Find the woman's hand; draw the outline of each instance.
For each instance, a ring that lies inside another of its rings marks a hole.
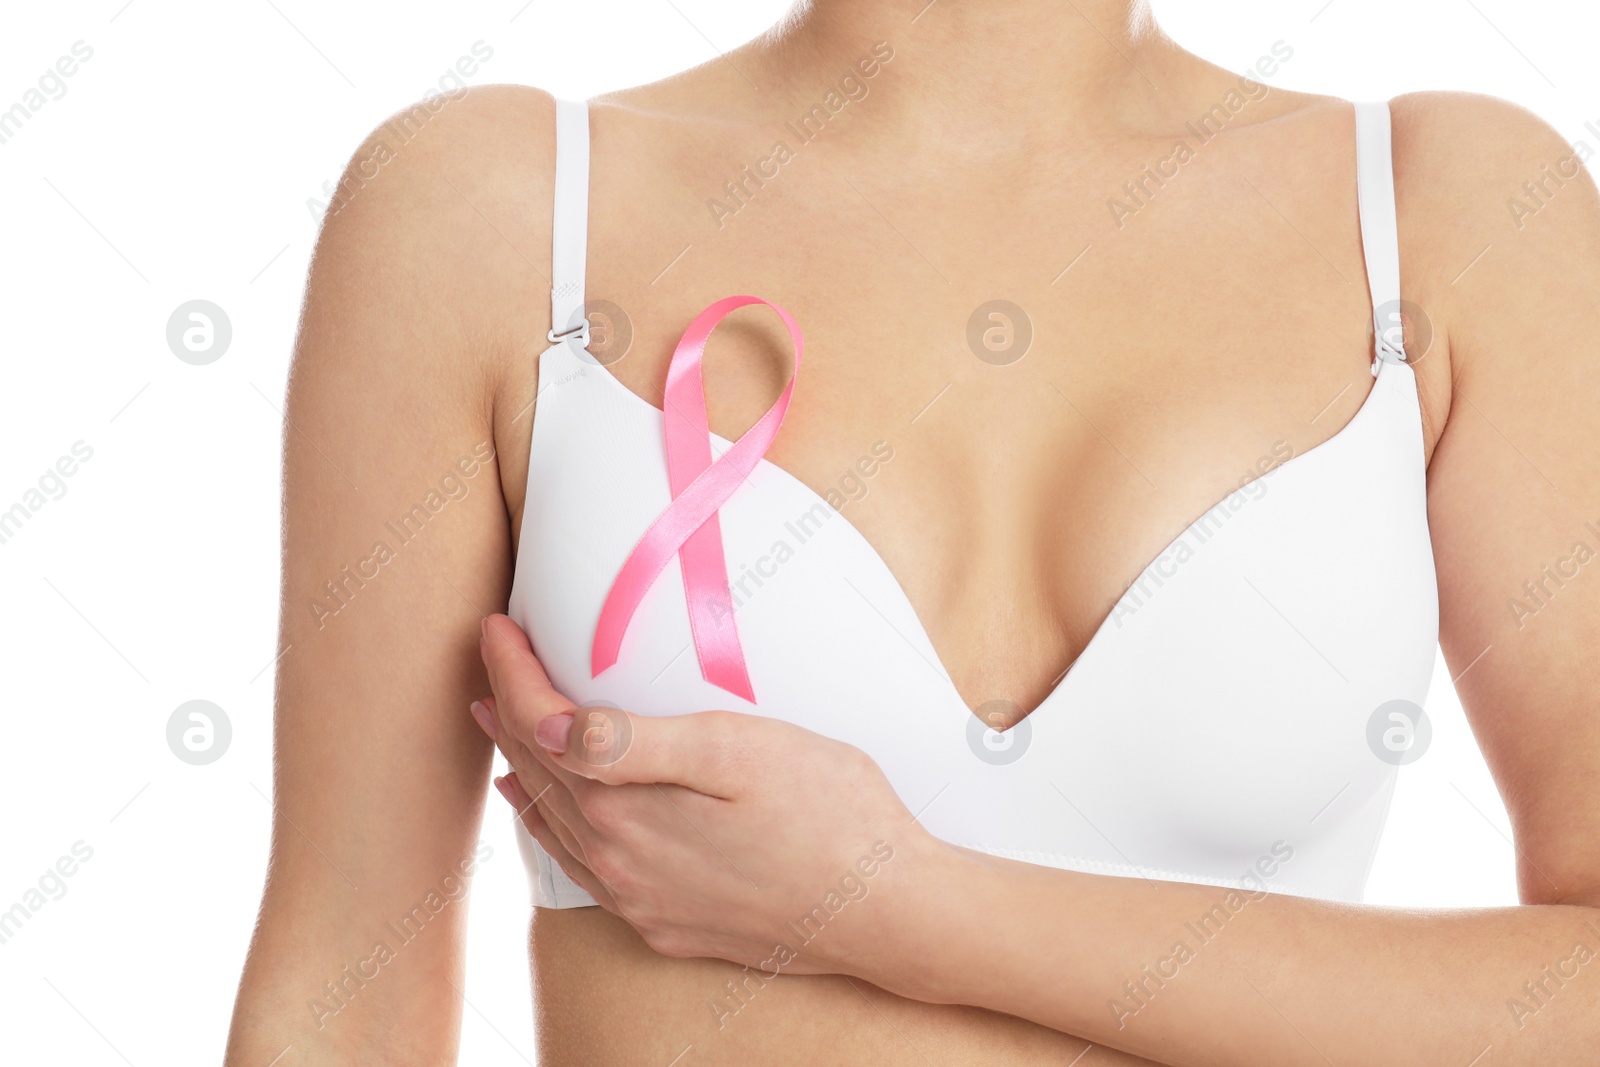
[[[515,769],[497,784],[536,840],[597,903],[631,923],[655,951],[673,957],[716,957],[778,973],[846,973],[870,977],[873,960],[895,950],[892,917],[903,913],[911,887],[930,884],[930,872],[951,853],[915,822],[875,763],[860,750],[779,720],[719,710],[667,717],[636,716],[611,707],[578,707],[556,692],[518,625],[498,614],[485,621],[481,647],[494,695],[473,705],[473,714]]]

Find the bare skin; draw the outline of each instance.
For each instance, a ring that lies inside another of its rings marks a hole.
[[[1126,0],[967,6],[948,0],[920,15],[882,0],[816,3],[780,32],[676,78],[594,101],[588,293],[626,310],[634,340],[611,373],[657,406],[668,356],[688,319],[717,297],[751,291],[785,305],[805,329],[808,358],[771,460],[823,493],[880,439],[896,452],[848,514],[897,575],[969,706],[1005,698],[1025,714],[1045,696],[1140,569],[1176,533],[1284,446],[1298,455],[1339,430],[1370,388],[1370,310],[1357,225],[1352,115],[1347,102],[1273,89],[1254,98],[1144,206],[1119,218],[1108,204],[1241,82],[1167,43]],[[477,89],[445,106],[403,145],[381,128],[355,158],[386,160],[326,222],[312,269],[290,385],[275,824],[271,874],[235,1013],[228,1063],[454,1062],[465,900],[452,901],[336,1010],[324,990],[473,852],[492,749],[464,709],[488,688],[476,652],[480,617],[504,609],[521,520],[538,356],[547,343],[553,112],[547,94],[510,86]],[[1570,150],[1523,111],[1481,98],[1419,93],[1393,103],[1404,296],[1426,311],[1429,346],[1407,325],[1422,401],[1444,654],[1461,681],[1459,689],[1517,823],[1528,903],[1600,903],[1594,848],[1600,809],[1577,754],[1600,752],[1577,666],[1600,619],[1600,582],[1574,582],[1535,624],[1519,628],[1505,603],[1600,515],[1600,455],[1587,412],[1595,393],[1600,211],[1592,182],[1574,179],[1519,228],[1505,202]],[[740,968],[655,954],[622,920],[593,908],[536,913],[532,944],[541,1057],[550,1064],[668,1063],[693,1044],[691,1063],[1068,1064],[1087,1042],[999,1012],[909,1000],[839,976],[785,976],[719,1028],[707,1003]],[[734,438],[766,408],[790,372],[788,339],[771,314],[748,308],[716,331],[707,352],[711,428]],[[1004,368],[980,361],[966,343],[967,316],[996,296],[1025,308],[1036,334],[1028,356]],[[800,145],[783,126],[811,108],[881,41],[893,52],[818,139]],[[794,155],[731,216],[706,206],[782,138]],[[402,546],[388,528],[454,471],[464,487]],[[375,540],[394,551],[359,587],[340,573],[372,555]],[[1096,1046],[1082,1064],[1149,1062]],[[346,605],[329,615],[328,581],[346,587]]]

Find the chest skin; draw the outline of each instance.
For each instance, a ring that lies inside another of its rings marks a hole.
[[[633,115],[594,109],[588,280],[589,304],[608,308],[595,350],[611,375],[658,407],[670,352],[690,318],[717,297],[746,291],[779,302],[799,320],[806,346],[793,404],[768,458],[847,512],[901,583],[968,707],[1012,706],[1018,718],[1043,700],[1148,561],[1187,524],[1245,481],[1334,435],[1370,389],[1371,312],[1359,240],[1350,109],[1337,102],[1206,143],[1171,179],[1140,161],[1172,153],[1162,139],[1116,146],[1104,157],[1064,155],[1059,170],[968,168],[910,182],[903,171],[829,143],[811,144],[757,189],[746,180],[736,213],[722,171],[739,172],[737,140],[673,126],[670,140]],[[712,430],[735,439],[771,404],[793,368],[788,338],[774,314],[750,307],[727,318],[707,344],[706,386]]]

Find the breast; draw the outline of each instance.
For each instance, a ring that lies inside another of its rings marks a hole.
[[[578,703],[606,703],[648,716],[721,708],[780,718],[857,746],[876,759],[908,808],[939,838],[982,851],[1058,868],[1360,900],[1397,771],[1368,741],[1373,715],[1392,701],[1425,702],[1437,637],[1437,591],[1427,524],[1420,416],[1411,369],[1386,362],[1357,416],[1332,439],[1280,466],[1198,517],[1143,570],[1061,682],[1027,719],[1002,735],[988,729],[960,699],[894,574],[846,518],[781,469],[765,462],[720,513],[740,635],[756,697],[751,704],[705,682],[694,653],[680,573],[673,562],[649,590],[629,626],[618,664],[591,678],[589,645],[606,591],[645,528],[669,503],[660,413],[593,365],[559,346],[543,356],[527,498],[510,607],[557,687]],[[537,903],[549,907],[592,903],[524,836]]]

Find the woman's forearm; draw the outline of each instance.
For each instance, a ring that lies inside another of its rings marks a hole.
[[[870,954],[886,972],[862,976],[904,996],[992,1008],[1178,1067],[1218,1064],[1242,1067],[1405,1065],[1592,1064],[1600,1034],[1600,908],[1558,904],[1469,911],[1425,912],[1348,905],[1200,885],[1088,875],[986,857],[939,846],[930,853],[925,899],[881,917],[891,924]]]
[[[589,761],[570,700],[554,689],[519,628],[490,620],[482,647],[496,698],[484,726],[512,760],[525,793],[514,801],[530,832],[663,956],[716,958],[795,973],[854,975],[905,998],[995,1010],[1172,1067],[1472,1067],[1591,1064],[1600,1039],[1600,892],[1583,890],[1590,837],[1561,826],[1524,837],[1528,868],[1552,872],[1547,902],[1511,908],[1426,912],[1366,907],[1257,891],[1074,872],[987,856],[940,842],[916,821],[876,764],[858,750],[776,719],[723,712],[627,717],[629,744],[624,760]],[[831,893],[841,867],[862,874],[842,891]],[[868,847],[876,862],[851,865]]]

